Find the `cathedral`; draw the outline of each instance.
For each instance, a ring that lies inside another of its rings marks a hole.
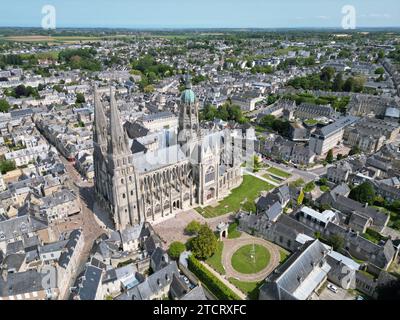
[[[180,96],[178,127],[161,133],[162,142],[156,150],[137,151],[132,146],[133,142],[129,137],[121,121],[114,94],[114,88],[110,89],[109,103],[101,97],[96,87],[94,91],[94,150],[95,190],[97,202],[111,214],[117,230],[146,221],[152,223],[156,223],[168,218],[183,210],[208,205],[228,195],[232,189],[240,185],[242,181],[241,169],[243,133],[232,130],[222,130],[214,127],[206,128],[199,123],[199,103],[191,87],[190,79],[186,76],[185,89]]]

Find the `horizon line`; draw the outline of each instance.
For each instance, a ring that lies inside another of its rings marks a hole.
[[[39,26],[1,26],[0,24],[0,29],[12,28],[13,29],[32,29],[50,32],[56,32],[57,30],[70,29],[96,29],[119,30],[150,30],[154,31],[169,30],[302,30],[306,29],[329,30],[341,30],[345,32],[352,32],[360,30],[373,29],[400,29],[400,25],[398,26],[361,26],[354,29],[344,29],[340,27],[322,27],[314,26],[292,27],[217,27],[175,26],[166,27],[158,26],[137,26],[133,27],[123,26],[117,26],[113,27],[107,26],[62,26],[55,29],[46,30]]]

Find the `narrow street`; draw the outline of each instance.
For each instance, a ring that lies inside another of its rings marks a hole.
[[[75,282],[77,277],[82,272],[89,257],[90,251],[95,240],[103,234],[107,232],[107,230],[104,225],[100,225],[93,211],[95,200],[93,183],[83,182],[81,177],[72,164],[62,157],[60,157],[66,169],[68,177],[66,184],[74,193],[77,197],[81,207],[81,212],[77,215],[70,217],[68,221],[59,223],[55,227],[56,231],[61,232],[69,231],[78,228],[82,228],[84,239],[84,248],[81,255],[79,266],[76,273],[71,282],[72,286]],[[66,299],[69,297],[61,297],[61,299]]]

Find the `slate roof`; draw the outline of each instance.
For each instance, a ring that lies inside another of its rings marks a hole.
[[[0,241],[9,240],[24,235],[22,234],[33,233],[39,230],[46,229],[47,227],[47,222],[38,219],[35,217],[26,215],[24,216],[20,216],[0,222]]]
[[[132,226],[130,226],[120,232],[122,242],[126,243],[127,242],[133,241],[139,239],[144,225],[143,223]]]
[[[389,220],[389,216],[388,216],[372,207],[365,207],[360,203],[344,196],[340,195],[331,195],[331,198],[325,197],[322,203],[326,202],[330,204],[334,208],[348,215],[349,215],[356,211],[360,214],[362,214],[373,219],[373,225],[383,228],[387,224]]]
[[[23,241],[21,240],[13,242],[7,244],[6,251],[7,256],[8,254],[21,253],[19,252],[24,251]]]
[[[118,300],[149,300],[153,296],[159,294],[160,290],[164,288],[172,283],[173,275],[179,276],[179,272],[175,260],[162,269],[152,274],[143,282],[134,287],[116,298]]]
[[[204,290],[202,286],[197,286],[194,288],[181,298],[181,300],[208,300],[205,294]]]
[[[81,283],[78,292],[78,296],[80,300],[95,300],[98,289],[101,284],[101,282],[102,274],[103,270],[92,265],[89,265],[85,270],[84,274],[84,278]]]
[[[65,247],[65,251],[61,254],[58,262],[60,266],[66,268],[68,265],[71,258],[74,253],[77,244],[78,244],[79,240],[82,235],[82,231],[78,229],[74,230],[70,233],[69,239]]]
[[[325,257],[329,250],[318,240],[314,240],[305,243],[267,278],[267,283],[263,285],[260,289],[264,293],[271,298],[279,300],[294,299],[307,299],[309,294],[319,285],[318,280],[322,281],[330,269],[330,266],[326,264]]]
[[[7,254],[3,261],[3,266],[7,267],[7,270],[13,270],[17,272],[19,271],[25,259],[26,254],[24,253],[15,253],[17,254],[12,253],[12,254]]]
[[[179,275],[174,273],[173,275],[173,279],[170,288],[170,293],[173,298],[175,298],[179,299],[189,292],[189,289],[187,285],[182,279]]]
[[[155,270],[152,271],[157,271],[165,267],[168,263],[168,256],[164,250],[160,247],[157,247],[151,255],[152,267],[153,265]]]
[[[13,296],[21,294],[43,290],[42,281],[42,274],[34,270],[28,270],[28,271],[16,273],[9,273],[7,276],[7,280],[2,283],[0,279],[0,296]]]
[[[62,241],[53,242],[39,247],[38,250],[40,254],[53,252],[57,251],[61,251],[66,245],[68,241],[69,240],[60,240]]]

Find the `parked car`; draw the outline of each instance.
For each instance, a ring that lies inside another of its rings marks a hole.
[[[329,290],[335,293],[339,292],[338,291],[338,288],[332,284],[328,284],[327,287]]]

